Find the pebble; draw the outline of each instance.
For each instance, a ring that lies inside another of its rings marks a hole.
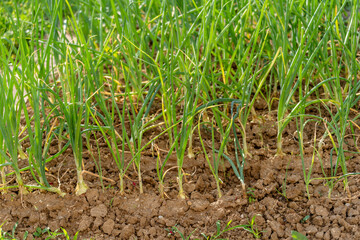
[[[329,212],[325,207],[318,205],[316,207],[315,205],[315,210],[316,214],[320,216],[325,217],[329,216]]]
[[[121,239],[129,239],[131,235],[133,235],[135,232],[134,226],[130,225],[126,225],[122,230],[120,236]]]
[[[311,234],[312,235],[318,232],[318,230],[315,226],[311,225],[307,227],[306,226],[305,230],[307,234]]]
[[[330,234],[331,232],[332,239],[339,239],[339,238],[341,234],[341,229],[337,227],[330,229]]]
[[[108,211],[107,212],[107,207],[103,204],[101,204],[91,209],[90,212],[91,216],[96,217],[104,217],[106,216]]]
[[[210,204],[208,200],[194,200],[191,205],[190,208],[197,212],[204,211]]]
[[[103,229],[104,233],[105,233],[110,235],[112,232],[114,228],[115,223],[114,220],[110,219],[108,219],[103,225]]]

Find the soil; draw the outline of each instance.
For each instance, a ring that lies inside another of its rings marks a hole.
[[[79,231],[79,239],[181,239],[179,234],[170,232],[172,226],[176,226],[186,236],[195,231],[190,239],[201,238],[201,232],[208,236],[216,232],[216,222],[220,219],[222,228],[231,220],[231,226],[248,223],[254,216],[255,222],[253,228],[261,233],[261,239],[291,239],[291,231],[295,230],[305,235],[310,239],[360,239],[360,204],[359,179],[358,175],[349,177],[349,188],[351,196],[344,191],[342,181],[336,184],[330,198],[325,180],[319,179],[312,180],[309,187],[310,199],[306,195],[302,166],[294,121],[284,131],[283,146],[285,157],[275,157],[276,147],[276,111],[268,112],[263,104],[257,104],[258,118],[247,126],[247,139],[249,151],[245,166],[245,178],[248,193],[246,197],[229,164],[224,162],[220,170],[220,176],[223,181],[221,188],[224,196],[218,200],[215,182],[204,157],[198,136],[193,139],[195,157],[184,159],[184,170],[186,174],[184,189],[188,198],[182,201],[177,198],[178,193],[175,167],[167,173],[165,180],[166,199],[159,197],[156,170],[156,159],[150,149],[145,151],[142,156],[142,173],[145,193],[139,195],[137,176],[132,166],[127,173],[125,195],[119,195],[118,174],[116,166],[105,143],[99,141],[102,170],[105,188],[103,190],[98,177],[91,174],[83,174],[90,189],[82,196],[75,196],[76,175],[71,148],[62,155],[48,164],[48,180],[53,186],[60,187],[66,194],[63,198],[54,193],[36,191],[20,197],[15,190],[0,196],[0,223],[4,223],[2,231],[11,231],[17,222],[16,234],[21,239],[25,232],[34,233],[37,227],[43,228],[48,227],[53,231],[63,228],[72,236]],[[307,170],[312,160],[314,132],[319,137],[326,128],[309,123],[304,138],[305,163]],[[254,239],[254,235],[241,227],[225,233],[221,237],[231,239]],[[329,172],[332,166],[329,164],[331,141],[326,141],[320,153],[323,157],[325,171]],[[349,154],[348,172],[360,172],[360,157],[356,154]],[[97,174],[95,165],[87,150],[84,155],[85,170]],[[315,157],[311,178],[319,178],[323,176],[319,159]],[[165,158],[168,144],[164,136],[154,143],[162,150],[161,158]],[[169,160],[167,168],[176,166],[176,155]],[[206,142],[211,140],[211,135],[203,131],[202,136]],[[50,153],[55,153],[58,147],[57,141],[50,147]],[[348,140],[345,149],[352,150],[354,142]],[[25,181],[30,182],[31,175],[24,173]],[[233,149],[229,145],[228,153],[233,158]],[[151,133],[147,134],[144,139],[151,139]],[[34,239],[30,233],[28,239]],[[130,159],[128,152],[125,156]],[[208,152],[211,158],[210,147]]]

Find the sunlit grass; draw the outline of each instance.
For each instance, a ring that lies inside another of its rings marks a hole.
[[[269,109],[277,110],[277,146],[273,155],[284,156],[282,144],[283,134],[289,123],[297,119],[300,149],[304,147],[301,136],[310,120],[326,126],[327,130],[323,136],[317,136],[320,142],[331,141],[336,158],[336,165],[328,183],[331,190],[340,168],[345,188],[348,192],[348,172],[343,145],[349,130],[354,137],[358,127],[359,83],[359,20],[358,1],[323,0],[299,1],[166,1],[88,0],[84,1],[66,0],[38,1],[3,1],[0,5],[8,12],[0,21],[2,31],[0,85],[3,93],[0,97],[0,168],[2,176],[2,189],[19,188],[20,192],[26,192],[20,173],[29,170],[38,185],[26,187],[62,192],[51,187],[46,178],[46,163],[54,158],[48,154],[49,143],[57,139],[59,155],[70,145],[72,149],[77,176],[76,194],[84,194],[88,188],[84,174],[84,151],[92,151],[91,139],[99,132],[110,151],[119,172],[120,194],[124,194],[125,186],[124,182],[131,166],[135,165],[140,193],[146,192],[142,183],[142,154],[145,149],[153,151],[161,195],[165,197],[164,186],[168,168],[167,161],[172,155],[176,156],[179,198],[187,198],[183,188],[185,161],[195,161],[198,154],[203,154],[217,183],[218,196],[221,197],[221,181],[218,171],[221,161],[229,161],[246,194],[244,164],[251,163],[252,155],[247,142],[247,127],[250,121],[255,121],[261,113],[254,108],[254,102],[264,97]],[[19,170],[18,161],[23,141],[30,141],[30,147],[25,151],[29,166]],[[165,136],[167,155],[162,159],[156,149],[157,138]],[[202,132],[202,125],[211,130],[211,143],[206,145]],[[16,174],[17,184],[6,186],[6,174]],[[202,151],[193,153],[193,143],[199,137]],[[310,115],[306,111],[313,106],[326,111]],[[101,158],[96,164],[102,182]],[[304,172],[305,182],[309,184],[311,172]],[[152,133],[152,139],[144,140],[144,134]],[[125,159],[125,152],[130,153],[131,159]],[[320,160],[314,152],[314,161]],[[10,168],[10,173],[5,173],[5,168]],[[25,125],[20,124],[25,117]]]

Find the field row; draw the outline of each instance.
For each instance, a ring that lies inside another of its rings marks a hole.
[[[59,188],[51,186],[47,180],[46,165],[70,147],[73,152],[77,175],[76,195],[84,194],[88,188],[83,179],[83,159],[84,147],[99,152],[99,145],[91,146],[90,141],[105,141],[119,172],[120,194],[124,193],[124,180],[130,167],[134,164],[138,175],[140,193],[143,193],[141,163],[141,152],[150,148],[156,153],[152,143],[163,136],[168,142],[166,159],[161,159],[157,153],[156,166],[160,195],[164,195],[164,178],[169,169],[167,162],[171,155],[176,154],[179,197],[185,198],[183,187],[184,172],[183,167],[185,154],[193,158],[192,141],[194,136],[199,138],[204,156],[217,183],[218,197],[222,195],[220,186],[219,167],[221,161],[228,161],[245,191],[244,165],[251,155],[247,146],[247,124],[262,119],[253,105],[260,100],[264,102],[264,109],[277,111],[277,156],[283,156],[282,136],[289,123],[296,122],[295,136],[298,140],[300,156],[303,162],[304,179],[307,190],[311,179],[311,168],[304,163],[304,132],[309,125],[315,123],[325,129],[321,136],[313,137],[313,160],[322,161],[319,152],[324,141],[331,140],[333,170],[323,175],[329,186],[329,197],[335,183],[341,180],[348,191],[348,177],[355,173],[348,173],[346,153],[358,154],[360,80],[359,17],[358,0],[348,1],[279,1],[275,0],[253,1],[163,1],[89,0],[85,1],[65,0],[39,1],[3,1],[0,5],[0,31],[2,35],[0,47],[0,167],[2,179],[1,192],[15,187],[23,195],[30,189],[41,189],[64,194]],[[29,171],[37,183],[31,185],[24,182],[20,173]],[[57,153],[49,154],[49,147],[55,140],[59,147]],[[344,148],[345,139],[352,139],[354,152]],[[156,129],[161,129],[150,139],[145,140],[144,135]],[[202,133],[205,129],[210,137],[210,145],[205,142]],[[126,161],[125,152],[131,153],[131,161]],[[26,166],[19,165],[20,159],[28,160]],[[100,177],[102,165],[95,161]],[[16,183],[6,181],[15,174]]]

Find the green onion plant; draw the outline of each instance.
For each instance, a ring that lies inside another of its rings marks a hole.
[[[201,143],[204,154],[210,169],[215,179],[217,188],[218,198],[222,198],[222,193],[220,187],[220,183],[221,185],[222,181],[219,176],[219,170],[220,160],[223,154],[227,143],[226,139],[227,139],[230,133],[231,127],[226,128],[225,136],[222,137],[222,142],[221,142],[219,150],[215,148],[215,129],[214,125],[210,122],[200,122],[199,120],[198,126],[198,130],[200,142]],[[212,157],[212,161],[210,160],[209,155],[207,152],[203,139],[201,135],[201,127],[199,127],[206,124],[210,124],[211,126],[211,137]]]
[[[11,58],[14,48],[13,48],[8,51],[3,44],[0,44],[1,57],[2,61],[1,63],[0,86],[0,90],[3,94],[0,94],[0,134],[1,132],[4,147],[0,151],[1,156],[7,162],[2,164],[2,167],[9,165],[11,166],[16,176],[17,186],[11,186],[12,187],[18,187],[20,194],[25,194],[28,192],[25,187],[19,168],[19,151],[18,151],[20,144],[19,138],[20,130],[20,119],[22,114],[21,103],[19,100],[25,96],[23,82],[19,80],[17,68],[18,68],[17,59],[13,60]],[[3,186],[2,189],[10,188],[10,186]]]
[[[360,84],[358,80],[359,64],[359,0],[315,0],[309,1],[281,0],[247,1],[243,0],[216,1],[90,0],[77,1],[71,0],[0,1],[0,15],[4,15],[0,23],[0,91],[5,94],[0,94],[0,170],[2,181],[0,189],[17,188],[23,193],[32,188],[44,189],[62,194],[59,189],[54,188],[48,183],[46,168],[48,162],[59,156],[71,145],[77,176],[76,194],[83,194],[88,188],[83,178],[85,164],[82,156],[86,149],[95,160],[92,148],[95,140],[99,158],[95,163],[102,183],[101,152],[99,148],[104,141],[119,171],[120,195],[125,193],[125,180],[133,164],[138,178],[140,193],[144,192],[142,157],[148,150],[157,156],[153,163],[156,167],[159,184],[160,195],[164,196],[165,177],[167,172],[176,168],[180,199],[186,198],[183,186],[186,161],[196,161],[193,145],[202,148],[195,154],[203,154],[217,185],[218,196],[221,196],[219,168],[224,160],[229,161],[245,192],[244,164],[252,159],[251,150],[247,142],[249,125],[258,124],[258,116],[265,120],[268,113],[256,110],[255,103],[261,98],[265,98],[269,111],[277,103],[277,117],[276,155],[284,155],[282,141],[290,123],[296,123],[305,184],[308,196],[313,166],[320,160],[330,196],[335,184],[342,180],[346,191],[350,194],[348,164],[347,154],[358,154],[345,149],[346,138],[352,138],[357,149],[356,134],[360,128],[358,111]],[[322,133],[314,132],[312,161],[309,166],[304,162],[307,157],[303,136],[309,125],[314,123],[327,129]],[[164,137],[166,142],[165,157],[158,151],[151,151]],[[25,185],[21,175],[26,172],[32,175],[37,185]],[[328,157],[321,156],[323,144],[331,142],[333,148]],[[204,128],[210,129],[211,147],[206,146]],[[49,150],[54,143],[59,145],[57,153],[50,157]],[[9,175],[15,175],[17,183],[6,185]],[[176,166],[169,168],[168,160],[174,156],[177,160]],[[324,160],[330,159],[331,170],[326,172]],[[26,154],[21,150],[27,145]],[[128,151],[132,156],[127,160]]]

